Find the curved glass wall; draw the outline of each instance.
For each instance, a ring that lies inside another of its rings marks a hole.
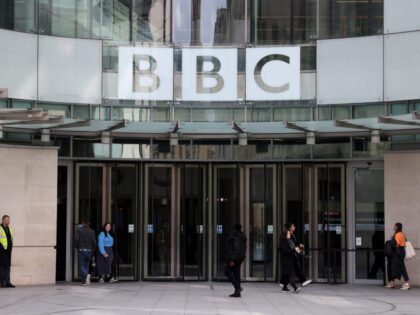
[[[350,1],[336,0],[1,0],[0,5],[0,28],[41,34],[82,38],[97,38],[117,42],[140,42],[171,43],[182,46],[242,45],[246,43],[257,45],[292,44],[311,43],[320,38],[335,38],[374,35],[383,33],[383,0]]]

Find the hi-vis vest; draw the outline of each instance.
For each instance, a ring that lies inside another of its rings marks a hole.
[[[0,225],[0,244],[4,247],[2,248],[7,249],[8,247],[8,242],[6,233],[3,227],[3,226]],[[11,227],[9,225],[9,230],[11,235],[11,239],[13,243],[13,236]]]

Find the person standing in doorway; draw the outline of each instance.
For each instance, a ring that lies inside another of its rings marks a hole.
[[[83,285],[90,285],[90,279],[89,268],[92,256],[94,251],[96,247],[96,242],[95,231],[89,227],[90,222],[85,218],[82,222],[82,227],[76,231],[75,242],[74,241],[75,246],[78,251],[78,258],[79,268],[81,272],[83,277],[82,282]]]
[[[15,286],[11,283],[10,278],[11,255],[12,251],[13,243],[13,237],[12,230],[10,226],[10,218],[7,214],[2,217],[2,222],[0,226],[0,281],[1,287],[14,288]]]
[[[230,297],[241,297],[241,292],[242,290],[240,276],[240,271],[241,265],[245,258],[246,252],[246,243],[247,239],[245,235],[241,230],[241,224],[236,224],[234,228],[234,234],[229,238],[226,251],[227,251],[226,259],[227,263],[225,270],[225,274],[234,287],[235,291]]]
[[[296,227],[294,223],[287,223],[286,222],[285,227],[289,232],[290,230],[290,238],[294,245],[300,249],[300,251],[299,255],[295,261],[295,266],[294,264],[295,272],[296,274],[299,279],[299,280],[303,287],[311,283],[313,281],[308,279],[307,280],[301,264],[299,260],[300,257],[303,257],[304,253],[304,245],[301,243],[299,243],[295,235]]]
[[[113,283],[117,282],[115,275],[111,279],[112,272],[112,264],[114,260],[113,248],[114,240],[110,233],[111,229],[111,222],[106,222],[103,227],[102,231],[98,237],[98,249],[99,247],[97,258],[97,267],[98,273],[100,277],[99,282],[104,284],[105,278],[109,279],[109,283]]]
[[[295,279],[295,264],[297,259],[297,255],[301,252],[300,248],[295,246],[295,245],[291,238],[291,233],[286,227],[281,234],[279,249],[280,253],[281,273],[281,284],[283,285],[282,292],[291,292],[287,287],[290,283],[294,290],[294,293],[298,293],[301,289],[296,286]]]

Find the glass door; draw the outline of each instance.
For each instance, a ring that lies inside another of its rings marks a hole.
[[[155,164],[145,166],[145,181],[144,234],[144,278],[174,278],[175,246],[175,185],[172,184],[175,177],[175,169],[173,165]]]
[[[214,229],[213,262],[213,279],[225,279],[224,271],[226,265],[225,250],[229,238],[233,232],[235,224],[240,222],[239,207],[239,197],[240,183],[242,183],[239,178],[240,169],[238,165],[215,165],[213,175],[214,191],[213,203],[214,211]]]
[[[384,227],[384,176],[383,165],[376,165],[368,168],[364,167],[360,167],[356,166],[350,168],[351,184],[352,193],[349,195],[353,196],[351,203],[352,212],[351,219],[354,220],[353,226],[354,226],[349,242],[349,247],[353,249],[350,261],[352,265],[350,272],[351,276],[351,282],[362,283],[383,283],[385,275],[385,259],[383,251],[385,242]]]
[[[246,167],[246,199],[247,201],[245,209],[246,232],[248,240],[248,249],[246,275],[247,279],[252,280],[274,281],[275,273],[277,246],[276,242],[277,238],[277,229],[274,228],[276,220],[276,194],[272,193],[276,190],[276,165],[254,165]]]
[[[179,245],[177,246],[179,254],[178,275],[184,280],[205,280],[207,275],[206,271],[207,243],[207,222],[206,218],[207,208],[207,167],[204,165],[187,165],[185,164],[177,168],[177,174],[179,179],[180,195],[180,199],[179,206],[180,210],[179,225]]]
[[[110,214],[106,217],[110,218],[113,225],[115,255],[115,268],[117,275],[120,280],[133,280],[137,279],[136,265],[137,259],[137,225],[138,217],[136,192],[137,190],[137,167],[133,164],[113,164],[109,170],[111,178],[111,193]]]
[[[290,222],[296,225],[296,238],[305,245],[305,256],[301,258],[301,263],[308,277],[318,282],[346,282],[346,228],[345,173],[345,166],[341,164],[325,164],[319,165],[301,164],[299,165],[285,165],[283,179],[284,203],[284,222]]]

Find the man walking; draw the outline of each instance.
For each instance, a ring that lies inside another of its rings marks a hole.
[[[243,290],[240,284],[240,271],[241,263],[244,261],[246,252],[246,242],[247,240],[245,234],[241,230],[241,224],[236,224],[234,228],[234,233],[229,239],[227,246],[227,253],[226,257],[227,263],[225,271],[226,276],[233,285],[235,289],[234,293],[229,296],[231,297],[241,297],[241,291]]]
[[[90,280],[89,267],[91,259],[93,253],[96,248],[96,239],[94,230],[89,227],[90,222],[86,219],[82,221],[82,227],[76,231],[75,242],[75,246],[78,251],[78,258],[79,268],[82,273],[83,278],[82,283],[84,285],[90,285]]]
[[[14,288],[15,286],[11,284],[10,277],[11,255],[13,244],[13,240],[12,231],[10,227],[10,218],[7,214],[2,217],[2,222],[0,226],[0,286],[3,287]]]
[[[299,280],[302,284],[302,286],[306,286],[312,282],[312,280],[310,280],[306,279],[305,272],[304,274],[303,269],[299,261],[299,259],[296,259],[294,267],[296,275],[298,276]],[[296,228],[295,224],[291,223],[287,223],[286,222],[285,227],[290,232],[291,236],[291,241],[294,243],[295,247],[299,248],[300,250],[301,255],[303,255],[304,251],[304,245],[298,242],[296,237],[295,234]]]

